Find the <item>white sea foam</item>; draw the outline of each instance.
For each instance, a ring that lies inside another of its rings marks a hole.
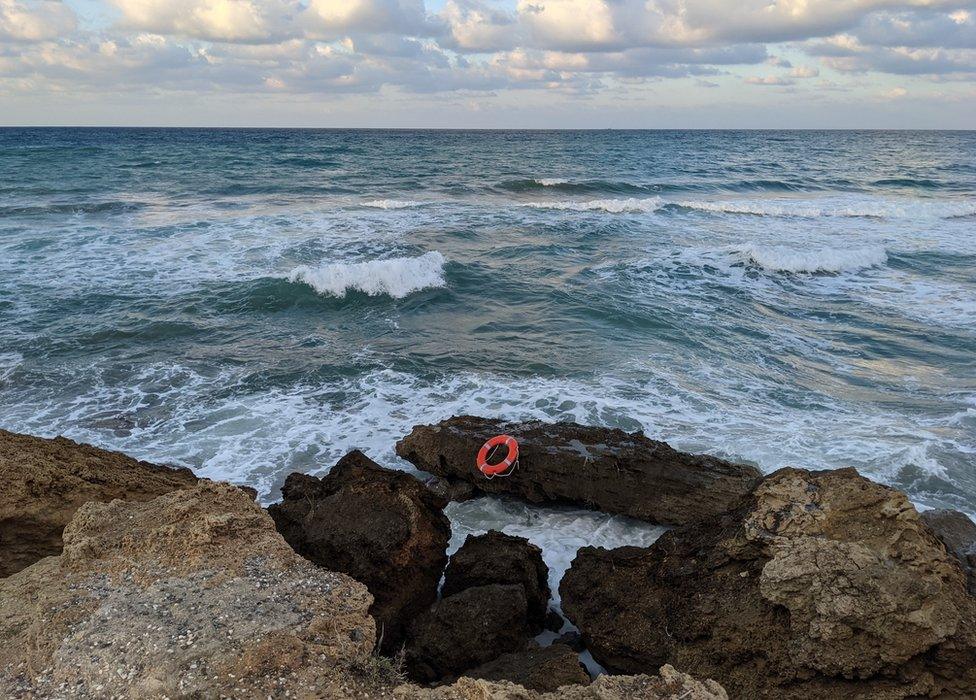
[[[570,180],[563,178],[537,178],[533,181],[542,186],[547,187],[555,186],[563,184],[567,184]]]
[[[851,272],[882,265],[887,261],[887,251],[882,247],[798,249],[786,246],[763,246],[750,243],[733,251],[747,262],[757,265],[769,271],[799,273],[828,273]]]
[[[661,208],[664,204],[663,200],[658,197],[650,198],[624,198],[571,201],[529,202],[525,206],[544,209],[579,211],[605,211],[609,213],[633,213],[652,212]]]
[[[306,283],[321,294],[343,298],[348,291],[359,291],[371,296],[387,295],[398,299],[422,289],[445,286],[443,267],[445,263],[444,255],[434,250],[417,257],[404,257],[353,263],[328,263],[318,267],[298,266],[288,276],[289,281]]]
[[[424,206],[427,202],[411,200],[380,199],[363,202],[362,206],[366,207],[390,210],[403,209]]]

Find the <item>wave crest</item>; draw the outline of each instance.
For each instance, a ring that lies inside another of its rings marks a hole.
[[[443,287],[446,283],[443,273],[445,258],[439,251],[432,251],[416,257],[405,257],[354,263],[330,263],[318,267],[298,266],[288,276],[289,281],[307,284],[320,294],[343,298],[348,291],[358,291],[371,296],[387,295],[393,298],[402,298],[414,292],[427,288]]]
[[[887,260],[887,251],[879,246],[846,249],[826,248],[810,250],[800,250],[784,246],[761,246],[753,244],[748,244],[734,251],[744,261],[774,272],[807,273],[828,273],[851,272],[883,265]]]
[[[376,200],[367,201],[362,204],[363,207],[377,208],[389,210],[394,209],[402,209],[423,206],[426,202],[408,200],[380,199]]]
[[[628,198],[575,201],[530,202],[525,205],[529,207],[547,209],[578,211],[605,211],[610,213],[651,212],[658,210],[664,205],[663,200],[657,196],[652,198]]]

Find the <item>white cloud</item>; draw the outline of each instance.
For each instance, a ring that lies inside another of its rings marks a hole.
[[[789,86],[794,84],[793,80],[779,76],[770,76],[751,76],[746,78],[745,82],[750,85],[773,86]]]
[[[22,2],[18,0],[0,0],[0,40],[19,42],[35,42],[54,39],[69,33],[75,29],[76,19],[70,8],[57,1]]]
[[[803,79],[817,77],[820,73],[817,68],[809,66],[795,66],[790,72],[790,77]]]
[[[446,44],[458,50],[472,52],[490,52],[512,48],[521,41],[521,28],[516,17],[507,12],[496,9],[479,0],[448,0],[441,15],[449,28],[449,38]]]

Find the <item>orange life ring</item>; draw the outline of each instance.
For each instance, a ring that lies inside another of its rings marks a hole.
[[[477,458],[477,467],[482,474],[489,477],[498,475],[506,471],[518,460],[519,452],[518,443],[512,436],[504,435],[498,435],[488,440],[480,449]],[[487,460],[489,452],[495,447],[505,444],[509,450],[504,460],[496,464],[489,464]]]

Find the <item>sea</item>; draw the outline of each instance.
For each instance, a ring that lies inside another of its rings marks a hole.
[[[919,509],[953,507],[976,517],[976,132],[888,131],[509,131],[0,128],[0,428],[46,436],[60,435],[257,488],[262,504],[275,502],[290,471],[324,474],[348,450],[359,447],[384,466],[412,470],[392,449],[412,426],[462,414],[584,423],[642,431],[677,448],[755,464],[766,473],[788,465],[820,470],[847,466],[907,492]],[[484,498],[450,506],[456,548],[467,534],[492,527],[528,537],[543,546],[555,586],[580,545],[649,544],[662,529],[593,512]]]

